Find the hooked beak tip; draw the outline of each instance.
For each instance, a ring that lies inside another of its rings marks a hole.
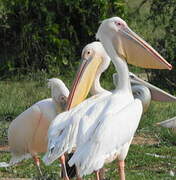
[[[159,122],[154,125],[159,126],[160,126],[160,123]]]
[[[173,66],[171,64],[169,67],[169,70],[172,70]]]

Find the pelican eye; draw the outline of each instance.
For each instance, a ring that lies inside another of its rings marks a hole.
[[[134,79],[134,76],[132,75],[129,76],[131,77],[129,78]]]
[[[66,101],[66,97],[64,96],[60,96],[60,101],[65,102]]]
[[[137,95],[141,95],[141,92],[139,91],[138,90]]]
[[[54,146],[50,148],[50,153],[52,154],[54,151]]]
[[[115,21],[115,24],[118,26],[123,25],[119,22]]]

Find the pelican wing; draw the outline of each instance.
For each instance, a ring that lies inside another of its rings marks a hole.
[[[176,117],[173,117],[173,118],[157,123],[157,125],[159,125],[163,127],[170,128],[176,128]]]
[[[102,117],[106,116],[106,114],[113,112],[114,109],[116,111],[114,112],[119,112],[123,107],[127,106],[129,102],[125,100],[126,96],[127,95],[123,93],[125,92],[120,92],[115,96],[111,93],[108,94],[110,95],[105,98],[102,98],[101,101],[96,101],[98,102],[93,104],[86,110],[88,111],[84,111],[84,114],[83,114],[79,124],[79,127],[78,132],[76,145],[78,147],[85,143],[92,134],[93,134],[94,130],[96,127],[100,122]],[[133,100],[133,98],[127,98],[129,99],[131,103]]]
[[[69,162],[70,167],[74,164],[77,166],[79,173],[81,176],[92,173],[92,172],[101,168],[104,164],[106,160],[106,159],[115,154],[118,150],[120,148],[126,143],[130,141],[134,134],[138,126],[142,113],[142,105],[140,101],[141,100],[136,99],[130,104],[126,106],[122,109],[119,111],[113,112],[111,113],[109,112],[101,118],[101,120],[94,129],[94,131],[91,136],[90,135],[86,142],[79,147],[77,147],[77,149],[73,156]]]
[[[70,110],[60,114],[54,119],[49,128],[48,135],[48,148],[47,152],[44,157],[43,160],[47,165],[51,164],[52,162],[58,158],[63,154],[66,152],[71,152],[74,147],[75,147],[76,143],[77,136],[79,124],[80,120],[88,109],[92,106],[103,98],[104,98],[110,93],[103,93],[100,95],[96,95],[83,102]]]
[[[108,98],[104,99],[103,99],[96,104],[92,104],[92,106],[90,106],[81,118],[80,120],[78,132],[77,139],[76,143],[77,147],[82,145],[83,144],[87,141],[87,138],[89,138],[93,132],[98,123],[99,123],[100,117],[103,114],[101,113],[105,113],[110,110],[112,109],[107,107],[110,107],[110,95]]]
[[[58,158],[63,154],[70,148],[68,147],[72,147],[72,143],[70,142],[74,142],[74,132],[76,133],[77,122],[78,124],[79,122],[79,118],[76,118],[76,116],[72,116],[73,113],[74,115],[74,109],[71,110],[60,114],[53,120],[53,121],[49,128],[48,135],[48,147],[47,152],[43,158],[43,160],[47,166],[48,165],[52,163],[52,162]],[[73,136],[70,136],[70,134],[73,134]]]

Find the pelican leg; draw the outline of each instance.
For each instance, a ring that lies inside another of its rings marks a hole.
[[[95,171],[96,180],[105,180],[105,172],[104,168],[99,169],[101,170]]]
[[[79,180],[83,180],[84,179],[80,177],[78,171],[76,167],[76,176],[77,178],[75,179]]]
[[[35,163],[40,176],[43,176],[40,166],[40,161],[39,157],[35,155],[34,157],[33,155],[33,159]]]
[[[100,180],[100,175],[99,177],[100,173],[100,170],[96,171],[95,172],[96,180]]]
[[[65,180],[69,180],[69,177],[68,177],[65,163],[65,155],[62,155],[60,158],[62,171],[63,173],[63,179]]]
[[[105,168],[101,168],[99,171],[99,179],[101,180],[105,180]]]
[[[120,180],[125,180],[125,174],[124,167],[125,169],[125,164],[124,160],[119,160],[118,163],[119,174]]]
[[[79,176],[78,175],[76,179],[79,180],[84,180]]]

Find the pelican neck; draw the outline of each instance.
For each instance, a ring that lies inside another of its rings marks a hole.
[[[112,61],[115,66],[116,70],[118,73],[118,83],[115,91],[121,89],[132,92],[131,87],[129,73],[128,67],[126,61],[117,56],[115,57],[114,58],[113,56]]]
[[[102,87],[100,84],[100,77],[102,73],[101,71],[100,73],[96,74],[94,81],[90,90],[91,95],[95,95],[100,93],[107,92],[107,90],[103,88]]]
[[[106,37],[108,36],[103,36],[103,39],[102,37],[103,42],[107,42],[102,44],[104,45],[104,46],[113,63],[118,74],[118,83],[116,88],[114,92],[119,91],[117,90],[122,90],[127,91],[132,93],[130,81],[129,72],[127,64],[125,60],[119,56],[118,55],[115,49],[114,48],[112,43],[109,38]]]

